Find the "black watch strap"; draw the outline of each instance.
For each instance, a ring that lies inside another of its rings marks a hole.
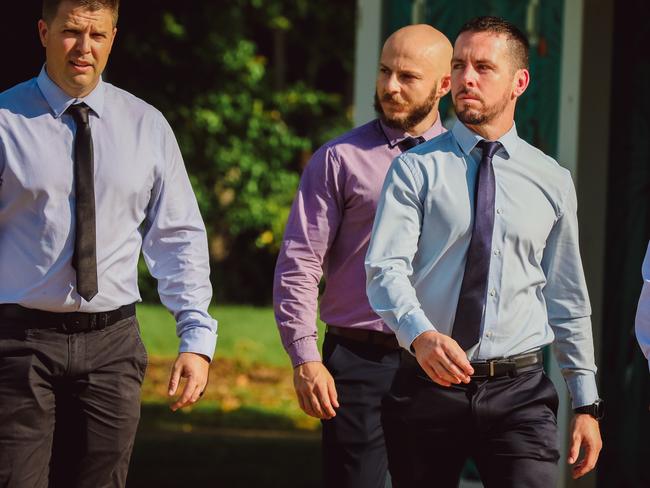
[[[602,399],[598,399],[593,404],[579,407],[574,409],[574,413],[579,414],[589,414],[597,420],[601,420],[604,416],[604,402]]]

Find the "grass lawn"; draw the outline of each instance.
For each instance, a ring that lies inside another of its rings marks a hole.
[[[215,360],[222,358],[230,358],[246,364],[257,363],[276,366],[290,366],[289,360],[281,344],[279,333],[276,326],[272,307],[254,307],[242,305],[225,305],[211,307],[210,314],[218,320],[218,339]],[[149,304],[138,304],[137,313],[141,328],[144,342],[150,355],[162,357],[173,357],[177,354],[178,339],[175,333],[175,322],[172,315],[162,306]],[[324,329],[323,324],[319,322],[319,347],[321,346]]]
[[[217,351],[210,368],[210,380],[203,397],[195,406],[173,413],[167,408],[170,402],[166,395],[170,367],[177,353],[178,344],[173,317],[161,305],[141,304],[136,308],[143,338],[149,355],[149,363],[142,391],[142,414],[129,474],[128,487],[174,487],[197,483],[205,486],[228,487],[277,486],[303,488],[320,486],[320,462],[319,421],[307,416],[299,409],[293,389],[291,364],[282,346],[271,307],[221,306],[211,308],[210,313],[219,321]],[[319,323],[319,334],[322,340],[323,326]]]

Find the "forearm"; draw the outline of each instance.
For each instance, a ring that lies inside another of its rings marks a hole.
[[[565,319],[555,319],[550,322],[555,334],[554,351],[556,359],[564,377],[572,399],[573,408],[591,404],[595,402],[599,397],[596,384],[595,375],[597,370],[594,359],[594,351],[590,316]]]
[[[294,367],[309,361],[320,361],[321,357],[317,345],[317,335],[318,283],[322,273],[319,260],[313,256],[306,256],[303,251],[309,246],[303,246],[294,241],[285,241],[281,250],[276,267],[273,292],[274,312],[282,343],[289,356]]]

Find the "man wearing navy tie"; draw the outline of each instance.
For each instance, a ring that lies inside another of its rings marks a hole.
[[[123,487],[140,413],[140,388],[148,360],[140,338],[134,303],[140,300],[137,283],[137,265],[141,248],[152,275],[158,279],[160,298],[176,319],[181,348],[171,374],[169,394],[176,395],[181,377],[186,379],[181,395],[171,406],[175,410],[196,402],[205,388],[216,339],[216,323],[206,312],[211,296],[206,233],[175,137],[162,114],[145,102],[101,80],[116,33],[119,0],[44,0],[39,32],[47,60],[39,76],[0,93],[0,486],[13,488],[72,487]]]
[[[559,455],[556,419],[558,397],[553,385],[543,372],[541,348],[551,343],[571,394],[574,411],[569,459],[575,478],[593,470],[601,447],[598,419],[603,408],[597,394],[589,302],[579,253],[575,190],[568,170],[518,137],[514,121],[515,104],[529,84],[527,39],[516,26],[496,17],[481,17],[464,24],[455,43],[451,67],[452,97],[458,121],[451,131],[396,158],[386,177],[366,261],[368,297],[373,308],[395,332],[403,351],[401,365],[382,411],[391,473],[394,487],[456,487],[464,461],[473,456],[486,487],[555,487]]]

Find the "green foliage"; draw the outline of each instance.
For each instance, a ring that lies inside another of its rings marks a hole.
[[[230,306],[219,306],[210,308],[210,313],[218,319],[218,343],[215,357],[236,359],[246,365],[258,363],[290,368],[290,361],[282,346],[276,326],[272,309],[268,307]],[[163,307],[159,305],[139,304],[137,309],[143,340],[150,355],[172,359],[177,354],[179,341],[176,334],[174,317]],[[322,342],[324,331],[324,325],[319,320],[319,349]]]
[[[350,92],[354,26],[353,2],[336,1],[326,6],[296,0],[230,0],[219,2],[200,1],[188,2],[140,0],[123,4],[120,22],[120,33],[109,69],[110,80],[152,103],[164,113],[172,125],[182,150],[209,234],[213,268],[245,272],[250,266],[227,260],[264,260],[258,267],[266,269],[278,250],[286,220],[299,178],[299,172],[313,151],[328,138],[345,130],[350,125],[345,94]],[[254,290],[254,296],[268,298],[271,289]],[[329,30],[326,38],[315,38],[312,33]],[[242,297],[225,294],[225,298],[236,299]],[[321,68],[330,71],[325,77]]]

